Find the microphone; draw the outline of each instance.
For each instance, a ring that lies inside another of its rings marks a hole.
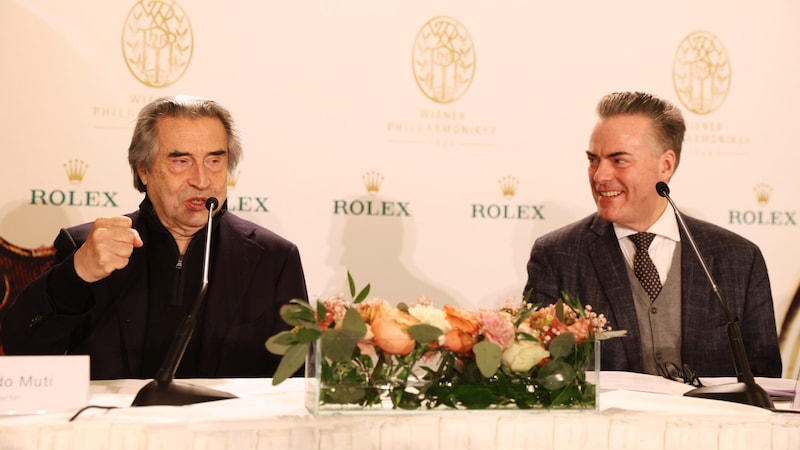
[[[205,206],[208,211],[202,281],[201,288],[192,307],[190,314],[185,317],[178,330],[166,357],[153,380],[140,389],[131,406],[173,405],[183,405],[224,399],[237,398],[229,393],[190,384],[174,382],[174,376],[196,327],[196,318],[205,299],[208,287],[208,274],[213,213],[219,205],[219,201],[213,197],[208,197]]]
[[[736,369],[738,383],[702,387],[686,392],[685,396],[722,400],[770,409],[775,409],[772,401],[766,391],[755,382],[745,350],[738,322],[734,321],[726,302],[722,298],[717,285],[695,241],[681,214],[669,195],[669,188],[667,184],[661,181],[656,184],[656,190],[659,195],[666,198],[672,207],[679,223],[686,235],[697,258],[701,265],[717,299],[721,305],[727,320],[727,329],[732,355],[735,371]]]

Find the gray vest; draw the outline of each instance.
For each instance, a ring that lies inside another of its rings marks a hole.
[[[681,276],[680,263],[681,247],[677,245],[674,252],[670,269],[665,282],[658,296],[651,302],[650,298],[636,277],[631,267],[627,267],[628,277],[631,284],[641,339],[644,371],[646,373],[658,375],[657,365],[662,365],[667,362],[672,362],[681,368]]]

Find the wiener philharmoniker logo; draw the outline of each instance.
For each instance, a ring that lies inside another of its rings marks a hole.
[[[418,33],[412,50],[412,66],[416,82],[423,94],[435,102],[444,104],[456,101],[466,93],[474,77],[476,59],[474,43],[465,27],[459,22],[451,17],[440,16],[432,19],[425,23]]]
[[[673,83],[677,96],[685,108],[699,115],[706,115],[718,109],[723,103],[730,89],[731,83],[731,64],[729,56],[721,41],[712,33],[704,31],[697,31],[688,35],[680,42],[673,61]]]
[[[68,181],[72,184],[79,184],[82,182],[88,168],[88,165],[83,161],[78,159],[74,159],[69,161],[64,164],[65,171],[67,175]]]
[[[132,75],[144,85],[157,88],[169,86],[178,80],[188,68],[193,53],[193,38],[192,29],[187,16],[179,4],[171,0],[140,0],[131,9],[123,26],[122,47],[125,62]]]
[[[471,206],[471,219],[509,220],[545,220],[544,211],[544,205],[538,205],[522,203],[511,203],[516,194],[520,183],[516,177],[508,175],[500,178],[499,182],[500,188],[504,201],[499,202],[473,203]]]

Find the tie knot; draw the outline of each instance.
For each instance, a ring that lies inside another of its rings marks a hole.
[[[647,251],[655,236],[655,234],[646,232],[643,232],[635,234],[629,236],[633,242],[635,246],[637,251]]]

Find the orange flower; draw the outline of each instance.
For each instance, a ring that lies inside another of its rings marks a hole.
[[[362,319],[366,324],[370,324],[377,318],[388,313],[393,309],[390,304],[386,300],[379,298],[370,298],[356,305],[356,309],[359,313]]]
[[[374,319],[371,325],[375,345],[388,354],[391,354],[403,356],[409,354],[414,348],[416,343],[406,331],[409,325],[414,322],[410,317],[406,318],[401,316],[406,314],[399,312],[395,314],[387,314]]]
[[[474,336],[478,333],[480,326],[475,313],[462,310],[451,305],[446,305],[442,308],[446,315],[446,320],[450,323],[452,327],[457,329],[469,335]]]
[[[441,346],[456,353],[463,354],[469,353],[476,341],[476,338],[456,328],[451,328],[444,336],[444,341]]]
[[[477,335],[480,329],[480,325],[475,314],[469,311],[465,311],[451,305],[446,305],[442,308],[446,315],[446,319],[452,328],[444,335],[444,341],[441,346],[454,352],[463,354],[470,352],[477,339]]]

